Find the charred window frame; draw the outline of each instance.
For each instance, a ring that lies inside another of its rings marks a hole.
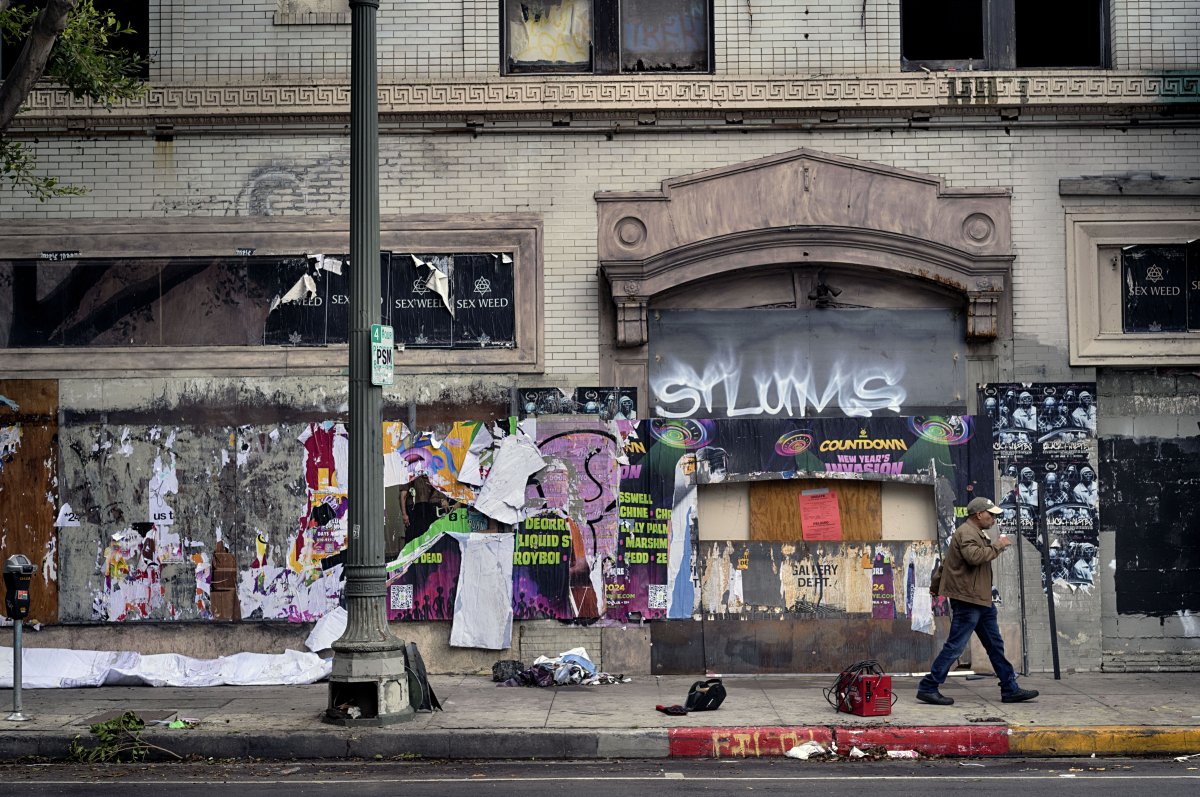
[[[150,76],[151,51],[150,46],[150,2],[125,2],[121,0],[94,0],[93,5],[99,13],[111,12],[119,21],[132,28],[132,32],[113,37],[108,42],[109,46],[129,52],[140,60],[139,78],[147,81]],[[24,41],[0,40],[0,80],[7,76],[15,64],[24,45]]]
[[[1110,67],[1109,0],[901,0],[901,65],[904,70],[977,70],[1084,68],[1105,68]]]
[[[713,69],[713,0],[500,0],[500,58],[502,74],[560,74],[711,73]],[[534,37],[544,33],[546,41],[540,47]]]

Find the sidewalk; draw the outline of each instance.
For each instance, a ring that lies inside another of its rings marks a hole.
[[[1022,686],[1042,691],[1038,700],[1022,704],[1002,704],[994,677],[976,680],[953,676],[942,691],[957,701],[950,707],[929,706],[914,700],[917,677],[895,677],[893,686],[898,698],[890,716],[869,718],[836,713],[821,693],[834,680],[827,676],[726,676],[728,698],[719,710],[680,717],[657,713],[654,705],[683,703],[693,676],[641,676],[626,684],[594,687],[500,688],[483,676],[432,676],[432,686],[446,710],[383,729],[345,729],[318,721],[327,701],[328,684],[283,687],[125,688],[23,690],[23,709],[32,722],[4,722],[12,706],[11,690],[0,690],[0,760],[29,756],[61,758],[75,735],[89,736],[87,725],[102,713],[132,710],[157,717],[198,719],[192,729],[148,728],[143,737],[183,755],[220,758],[317,759],[416,757],[441,758],[620,758],[777,756],[809,738],[827,745],[834,740],[843,756],[854,746],[884,745],[891,750],[914,750],[923,755],[972,756],[1010,755],[1031,756],[1178,754],[1200,753],[1200,673],[1120,674],[1070,674],[1055,682],[1049,674],[1022,678]]]

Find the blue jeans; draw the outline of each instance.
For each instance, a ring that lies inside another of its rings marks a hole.
[[[923,678],[918,686],[918,692],[936,692],[945,681],[951,668],[966,648],[972,632],[978,636],[999,679],[1002,695],[1017,691],[1018,687],[1015,670],[1005,656],[1003,642],[997,620],[997,614],[994,604],[987,606],[951,599],[952,619],[949,635],[943,648],[933,663],[930,673]]]

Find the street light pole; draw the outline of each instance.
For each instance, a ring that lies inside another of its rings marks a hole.
[[[381,290],[379,240],[378,123],[376,24],[379,0],[349,0],[352,13],[350,226],[349,455],[348,514],[349,530],[345,561],[345,599],[348,617],[345,634],[333,645],[334,656],[326,721],[348,725],[379,725],[411,718],[403,642],[392,634],[387,623],[383,508],[382,387],[372,383],[371,325],[380,323]]]

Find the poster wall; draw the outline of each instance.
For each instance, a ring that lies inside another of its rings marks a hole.
[[[1009,533],[1020,533],[1041,551],[1044,544],[1049,544],[1049,571],[1043,573],[1043,583],[1069,588],[1090,588],[1095,584],[1099,537],[1099,490],[1096,435],[1097,407],[1095,383],[1003,383],[980,386],[980,403],[991,426],[995,462],[1005,484],[1014,485],[996,500],[1005,511],[998,524]]]

